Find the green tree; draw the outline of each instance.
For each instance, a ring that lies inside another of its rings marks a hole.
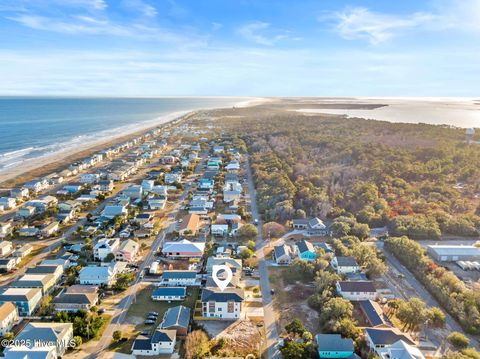
[[[301,336],[306,330],[302,322],[298,319],[295,319],[285,326],[285,331],[286,329],[287,333],[294,334]]]
[[[82,337],[78,336],[74,336],[73,339],[73,340],[75,344],[75,348],[79,348],[83,343]]]
[[[248,248],[244,248],[240,251],[239,256],[240,258],[244,260],[249,258],[253,256],[254,252],[250,249]]]
[[[448,335],[447,339],[449,343],[457,349],[463,349],[467,348],[470,342],[470,341],[466,336],[459,332],[453,332]]]
[[[254,238],[258,235],[258,231],[256,226],[252,224],[246,224],[243,226],[239,228],[237,232],[237,235],[242,238]]]
[[[122,332],[119,330],[115,330],[113,333],[112,337],[115,343],[116,342],[117,342],[121,340],[122,336]]]

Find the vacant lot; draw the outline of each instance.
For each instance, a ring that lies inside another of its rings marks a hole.
[[[315,334],[319,329],[319,325],[317,312],[310,308],[307,303],[308,298],[314,293],[314,289],[312,285],[302,283],[298,282],[294,284],[287,285],[284,281],[284,273],[290,269],[287,267],[270,267],[268,269],[271,289],[272,287],[275,291],[273,298],[273,303],[276,315],[276,320],[278,324],[280,331],[283,331],[284,326],[296,318],[300,319],[308,330]]]

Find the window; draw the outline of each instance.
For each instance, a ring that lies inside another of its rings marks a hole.
[[[209,312],[215,312],[215,302],[213,301],[209,301],[208,304],[209,308]]]
[[[234,311],[235,302],[231,301],[228,301],[227,304],[227,312],[229,313],[233,313]]]

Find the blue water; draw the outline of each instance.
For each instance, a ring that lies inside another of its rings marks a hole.
[[[144,128],[147,124],[154,126],[157,118],[176,112],[219,107],[230,107],[246,99],[238,98],[66,98],[44,97],[0,97],[0,171],[8,167],[19,164],[23,161],[72,147],[102,138],[106,139],[119,134]]]

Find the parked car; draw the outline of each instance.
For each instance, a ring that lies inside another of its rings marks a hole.
[[[274,295],[275,294],[275,290],[273,289],[271,289],[270,292],[271,295]]]
[[[147,319],[149,320],[145,320],[144,324],[147,325],[151,325],[155,324],[155,321],[153,320]]]
[[[148,314],[154,316],[158,316],[159,314],[157,312],[151,311],[153,312],[149,312]]]

